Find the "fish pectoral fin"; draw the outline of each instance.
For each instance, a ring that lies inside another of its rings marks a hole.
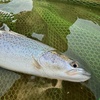
[[[33,63],[33,64],[36,68],[41,69],[41,65],[38,63],[34,57],[33,55],[34,62]]]
[[[62,88],[62,80],[57,80],[57,82],[55,88]]]

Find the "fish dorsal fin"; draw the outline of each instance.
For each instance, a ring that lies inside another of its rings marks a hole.
[[[10,30],[10,29],[4,22],[3,24],[0,28],[0,30],[3,30],[9,32]]]

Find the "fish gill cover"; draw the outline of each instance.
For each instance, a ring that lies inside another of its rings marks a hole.
[[[28,11],[25,10],[27,9],[22,9],[22,12],[17,10],[14,10],[13,7],[17,8],[18,10],[18,4],[22,4],[20,3],[16,4],[17,0],[14,2],[16,0],[12,0],[11,2],[6,3],[1,2],[0,6],[2,10],[5,9],[5,11],[16,13],[14,15],[15,21],[16,19],[15,24],[12,24],[11,17],[7,17],[5,16],[1,17],[2,13],[0,13],[0,18],[4,18],[4,19],[0,20],[0,22],[5,23],[9,26],[10,29],[19,33],[27,36],[31,38],[33,38],[31,36],[33,32],[44,35],[42,42],[56,48],[60,51],[65,52],[65,50],[70,57],[71,54],[71,58],[73,58],[77,60],[87,69],[91,72],[92,76],[91,80],[89,80],[89,82],[82,84],[84,83],[75,83],[64,81],[63,84],[63,88],[61,89],[49,89],[44,92],[40,92],[42,91],[53,84],[55,84],[56,80],[53,80],[37,77],[35,79],[33,78],[29,75],[18,73],[16,73],[2,69],[0,69],[0,100],[53,100],[98,100],[100,97],[100,72],[99,67],[100,63],[99,58],[100,58],[99,51],[100,46],[99,41],[100,33],[99,28],[100,30],[100,26],[93,23],[93,22],[96,22],[100,25],[100,13],[98,9],[94,10],[96,9],[89,8],[88,9],[89,5],[92,7],[96,7],[91,4],[91,2],[98,5],[100,2],[97,2],[97,0],[86,0],[88,1],[80,0],[60,0],[56,1],[48,0],[34,0],[34,4],[33,8]],[[12,1],[14,6],[10,7],[9,11],[8,9],[7,11],[6,4],[8,8],[9,5]],[[78,19],[77,21],[77,17],[82,18],[84,18],[83,19]],[[85,5],[83,4],[88,5],[88,7],[82,6]],[[94,21],[92,22],[88,21],[87,20],[90,20]],[[5,17],[8,19],[5,21]],[[24,1],[24,3],[28,3],[26,2]],[[2,15],[6,15],[5,13]],[[24,7],[27,6],[26,4]],[[33,2],[30,3],[33,4]],[[85,3],[82,2],[84,1]]]

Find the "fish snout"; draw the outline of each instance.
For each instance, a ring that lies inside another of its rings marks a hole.
[[[77,71],[81,74],[87,76],[91,76],[91,74],[83,69],[82,68],[78,68]]]
[[[76,74],[88,76],[90,77],[92,75],[90,73],[81,68],[78,68],[74,69],[67,71],[67,74],[70,75],[76,75]]]

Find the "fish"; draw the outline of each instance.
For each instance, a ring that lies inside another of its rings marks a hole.
[[[23,73],[37,76],[52,79],[63,80],[67,81],[76,82],[83,82],[90,79],[91,78],[91,74],[79,66],[78,62],[73,60],[66,56],[62,53],[57,50],[56,49],[49,46],[33,39],[27,37],[18,33],[11,31],[0,30],[0,67],[13,71]]]

